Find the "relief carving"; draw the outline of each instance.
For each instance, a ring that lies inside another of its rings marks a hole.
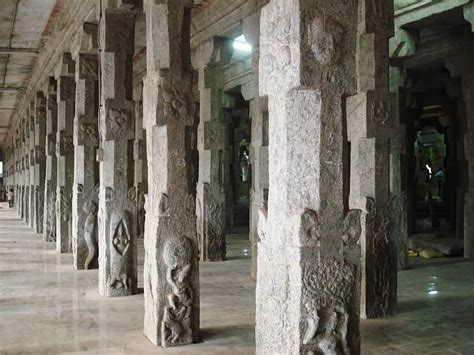
[[[304,306],[306,314],[306,329],[303,341],[309,351],[322,354],[349,354],[347,339],[348,312],[346,306],[351,300],[354,291],[355,279],[354,277],[355,273],[354,268],[343,261],[331,260],[319,260],[311,264],[306,264],[303,273],[303,298],[302,303]]]
[[[62,221],[67,222],[69,221],[71,217],[70,212],[71,214],[71,201],[70,197],[66,195],[64,191],[64,187],[60,187],[59,194],[60,194],[59,198],[60,204],[60,212],[62,220]]]
[[[223,260],[226,252],[225,237],[223,234],[224,230],[224,206],[213,197],[209,183],[204,184],[205,213],[204,217],[205,233],[207,241],[207,256],[210,261]]]
[[[81,123],[79,127],[79,133],[78,131],[79,139],[80,141],[95,142],[99,141],[98,140],[98,129],[97,124],[93,123]]]
[[[303,285],[302,296],[303,314],[305,321],[303,343],[307,352],[311,354],[350,354],[347,337],[349,316],[348,307],[358,298],[354,294],[358,292],[357,277],[360,253],[354,264],[342,258],[336,259],[324,259],[320,254],[320,248],[319,225],[317,212],[306,208],[301,218],[300,234],[307,234],[300,236],[308,240],[317,239],[319,243],[315,246],[317,254],[313,260],[304,262],[302,279]],[[343,221],[344,245],[357,245],[361,231],[360,220],[361,210],[350,210]],[[358,246],[353,248],[353,251],[358,250]]]
[[[331,18],[325,17],[317,17],[308,25],[307,34],[308,44],[316,61],[325,66],[332,64],[338,61],[341,55],[342,50],[341,47],[344,31],[343,27],[338,22]]]
[[[145,192],[143,188],[139,185],[138,189],[137,214],[138,230],[138,234],[137,238],[139,239],[143,239],[144,238],[145,230],[145,219],[146,215],[145,208]]]
[[[131,236],[130,235],[128,226],[124,218],[122,218],[116,227],[113,235],[112,242],[115,249],[121,256],[124,256],[127,252],[130,246],[130,240]]]
[[[131,285],[132,281],[131,278],[127,277],[126,273],[123,273],[119,275],[113,275],[115,276],[109,275],[107,278],[107,285],[109,288],[116,289],[128,289]]]
[[[56,241],[56,215],[55,210],[56,196],[56,192],[51,188],[47,190],[49,191],[48,200],[48,205],[47,216],[48,220],[47,227],[48,228],[47,233],[47,241],[54,242]]]
[[[191,241],[185,237],[169,238],[165,243],[163,257],[166,267],[166,279],[171,291],[167,296],[168,303],[164,308],[163,319],[161,323],[162,329],[162,347],[169,347],[188,344],[192,343],[191,314],[194,295],[190,280],[192,269],[192,256],[193,254]]]
[[[366,217],[367,249],[367,254],[369,255],[367,269],[372,272],[370,292],[374,292],[373,303],[373,310],[380,310],[385,314],[388,310],[390,306],[390,293],[391,267],[387,258],[390,258],[390,242],[389,235],[390,231],[392,206],[393,201],[391,198],[383,208],[377,208],[374,198],[366,198],[366,209],[367,213]]]
[[[85,261],[84,269],[89,269],[93,265],[97,263],[98,250],[97,231],[97,215],[98,209],[97,204],[93,201],[88,201],[84,206],[84,211],[87,215],[84,225],[84,237],[87,245],[88,251],[88,255]]]

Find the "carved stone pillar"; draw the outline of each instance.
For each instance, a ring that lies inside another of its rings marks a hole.
[[[143,102],[142,98],[143,86],[141,83],[134,90],[135,114],[135,118],[136,122],[135,127],[134,155],[135,167],[135,172],[134,185],[137,191],[137,239],[144,239],[145,227],[145,210],[144,206],[145,200],[145,196],[148,191],[147,164],[146,149],[146,142],[145,131],[143,127]]]
[[[35,106],[33,100],[30,104],[28,113],[29,135],[29,177],[28,210],[29,224],[32,228],[36,230],[36,221],[35,198]]]
[[[24,160],[23,165],[24,163],[24,179],[23,208],[23,218],[26,223],[29,223],[29,217],[30,201],[29,197],[30,183],[30,140],[29,117],[27,112],[23,120],[23,127],[25,136],[24,141],[23,152]]]
[[[98,123],[98,82],[99,78],[98,63],[98,26],[90,23],[84,23],[78,32],[76,39],[77,46],[73,55],[76,65],[75,71],[76,85],[76,99],[74,125],[74,182],[72,204],[72,241],[73,263],[75,270],[98,268],[98,228],[97,223],[99,176],[99,167],[96,161],[96,152],[99,146]]]
[[[45,213],[44,214],[43,240],[47,242],[56,242],[56,206],[57,172],[56,139],[58,122],[57,109],[57,84],[55,78],[50,76],[48,85],[47,108],[46,131],[46,168],[45,181],[44,204]]]
[[[56,144],[57,168],[56,212],[56,240],[57,252],[62,253],[70,253],[72,250],[72,207],[71,203],[74,174],[74,152],[73,137],[75,106],[75,64],[69,53],[64,53],[57,68],[56,78],[57,86],[58,122]]]
[[[347,167],[344,163],[346,96],[356,93],[356,52],[358,16],[357,2],[341,0],[332,1],[320,0],[273,0],[261,10],[260,65],[260,96],[268,95],[269,119],[269,184],[268,216],[265,210],[260,211],[256,300],[256,354],[360,353],[359,318],[360,210],[347,211],[344,184]]]
[[[474,214],[474,123],[472,118],[474,117],[474,57],[469,53],[464,53],[457,56],[451,56],[446,61],[446,66],[452,77],[457,77],[461,78],[462,90],[462,98],[463,104],[459,110],[464,122],[463,137],[463,147],[466,169],[464,181],[464,197],[463,195],[464,204],[464,258],[474,258],[474,220],[472,217]],[[466,16],[474,14],[474,6],[465,6],[465,16],[468,21],[474,24],[474,16]]]
[[[259,210],[268,208],[268,191],[269,187],[268,164],[268,106],[267,99],[259,97],[259,70],[260,50],[259,46],[260,28],[260,10],[243,21],[243,31],[247,40],[252,46],[252,66],[254,77],[253,82],[247,87],[242,87],[242,94],[246,97],[252,97],[249,103],[251,122],[251,133],[250,154],[252,183],[251,188],[250,213],[250,234],[249,238],[251,242],[252,254],[252,260],[251,275],[254,280],[257,275],[258,244],[259,240],[258,233],[258,226]]]
[[[35,219],[36,233],[43,234],[44,210],[45,175],[46,165],[45,143],[46,127],[46,99],[43,92],[37,92],[35,100],[35,177],[35,193],[34,197],[35,213]]]
[[[466,130],[464,138],[464,147],[465,157],[467,164],[467,183],[464,198],[464,258],[474,258],[474,221],[473,217],[474,213],[474,124],[473,120],[474,116],[474,71],[470,73],[462,76],[463,102],[464,100],[466,119]]]
[[[99,221],[99,293],[103,296],[123,296],[135,294],[137,285],[136,215],[136,202],[137,194],[134,184],[133,142],[135,137],[135,128],[132,77],[134,46],[135,20],[133,13],[105,7],[102,14],[100,33],[101,57],[101,106],[99,120],[100,148],[98,156],[100,162]]]
[[[185,345],[199,340],[199,270],[197,244],[195,207],[196,169],[195,152],[196,148],[195,120],[192,106],[192,96],[190,50],[190,31],[191,9],[184,6],[184,1],[150,1],[146,1],[147,43],[147,75],[144,81],[144,125],[146,129],[149,187],[146,204],[144,286],[145,308],[144,334],[152,343],[166,347]]]
[[[391,227],[393,211],[396,207],[394,202],[390,197],[390,139],[394,136],[395,122],[395,96],[389,92],[388,38],[393,34],[393,1],[389,0],[376,1],[366,0],[359,2],[358,53],[357,58],[358,80],[358,93],[348,99],[348,138],[351,144],[350,190],[349,207],[364,210],[361,217],[362,227],[361,240],[362,264],[361,297],[361,316],[365,318],[374,318],[394,314],[396,309],[397,269],[397,240]]]
[[[226,199],[225,182],[225,160],[227,145],[227,127],[222,105],[223,70],[222,66],[229,62],[233,54],[232,42],[222,38],[216,38],[200,46],[194,65],[199,71],[200,113],[200,122],[198,128],[199,174],[196,205],[197,211],[197,227],[199,239],[200,261],[220,261],[225,259],[226,253],[225,230],[225,203]]]

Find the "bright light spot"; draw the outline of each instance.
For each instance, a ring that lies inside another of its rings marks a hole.
[[[246,40],[245,35],[242,34],[242,35],[234,39],[233,46],[235,50],[245,52],[250,52],[252,51],[252,47]]]
[[[439,292],[435,290],[431,290],[433,291],[429,291],[428,294],[429,295],[435,295]]]
[[[432,170],[430,166],[428,165],[426,165],[426,167],[429,172],[430,175],[432,172]]]

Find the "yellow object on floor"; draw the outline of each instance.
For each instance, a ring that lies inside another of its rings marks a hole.
[[[420,254],[415,250],[409,249],[408,252],[408,256],[411,257],[416,257]]]
[[[419,256],[425,258],[429,259],[434,258],[438,258],[445,257],[445,255],[439,251],[435,249],[431,248],[427,248],[429,249],[423,249],[419,254]]]

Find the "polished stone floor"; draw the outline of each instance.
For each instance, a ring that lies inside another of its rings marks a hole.
[[[4,205],[0,212],[0,354],[55,354],[59,353],[118,354],[170,353],[175,354],[254,354],[254,284],[250,277],[249,245],[245,235],[228,235],[229,261],[201,265],[201,325],[203,342],[191,346],[166,350],[156,348],[142,336],[143,294],[125,298],[102,298],[96,293],[97,271],[74,271],[71,265],[71,255],[57,255],[53,244],[45,243],[10,210]],[[416,268],[399,273],[399,314],[395,317],[379,320],[362,321],[362,354],[474,354],[474,262],[456,259],[434,266],[418,263]],[[143,247],[139,253],[143,263]]]

